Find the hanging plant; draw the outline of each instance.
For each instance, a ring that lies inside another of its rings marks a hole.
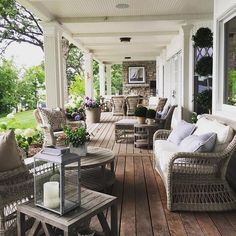
[[[212,31],[208,28],[199,28],[196,33],[196,34],[192,36],[192,40],[194,41],[194,45],[202,48],[207,47],[212,47],[213,45],[213,35]]]
[[[208,56],[204,56],[206,57],[203,57],[197,62],[195,70],[196,73],[201,76],[207,76],[212,75],[212,57]]]

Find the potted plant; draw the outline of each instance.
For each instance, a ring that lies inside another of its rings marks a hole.
[[[154,121],[156,115],[156,111],[153,109],[148,109],[146,113],[147,123],[147,124],[151,125],[155,122]]]
[[[83,106],[85,110],[86,115],[86,119],[88,123],[96,123],[100,122],[101,112],[101,108],[100,97],[99,97],[95,99],[89,98],[88,96],[84,98]]]
[[[212,31],[208,28],[206,28],[202,27],[198,29],[195,35],[193,35],[192,40],[194,41],[194,45],[201,48],[208,47],[212,47],[213,43],[213,35]]]
[[[201,76],[207,76],[205,77],[212,75],[212,63],[213,65],[212,57],[208,56],[205,56],[203,57],[197,62],[195,70],[197,74],[199,74]]]
[[[66,126],[64,129],[65,140],[65,144],[69,145],[71,153],[75,153],[79,155],[80,156],[86,156],[87,152],[87,143],[90,139],[90,136],[85,127],[77,127],[75,128]]]
[[[210,115],[211,114],[212,104],[212,91],[211,89],[207,89],[198,94],[194,96],[194,101],[196,102],[200,109],[200,113],[207,113],[207,111]]]
[[[146,115],[147,109],[147,108],[143,106],[140,106],[136,108],[135,111],[134,115],[137,117],[137,120],[139,124],[144,124],[145,122]]]

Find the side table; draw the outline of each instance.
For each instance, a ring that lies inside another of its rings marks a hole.
[[[158,124],[148,125],[150,124],[134,124],[134,146],[136,147],[140,147],[147,146],[149,150],[153,143],[153,137],[154,133],[158,130],[159,127]]]
[[[17,230],[18,236],[26,236],[26,216],[32,218],[34,222],[32,227],[27,235],[35,235],[39,231],[41,226],[46,236],[50,236],[54,235],[53,227],[62,230],[65,236],[73,236],[77,235],[77,231],[80,225],[84,223],[87,220],[97,215],[99,221],[102,227],[103,231],[105,235],[118,236],[117,215],[117,198],[109,195],[100,193],[90,190],[82,189],[81,194],[81,206],[73,210],[62,216],[56,214],[36,206],[34,204],[32,201],[22,204],[17,207]],[[110,228],[104,215],[103,211],[109,208],[111,206],[111,228]]]

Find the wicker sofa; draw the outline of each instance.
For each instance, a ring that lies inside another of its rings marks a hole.
[[[212,122],[220,122],[231,127],[232,133],[231,137],[221,145],[221,149],[219,149],[219,145],[211,152],[204,152],[200,153],[196,152],[179,152],[177,148],[170,143],[167,139],[171,131],[167,130],[159,130],[155,133],[153,138],[154,148],[154,167],[160,175],[165,185],[167,197],[167,208],[171,211],[177,211],[181,210],[186,211],[219,211],[236,209],[236,195],[229,185],[226,179],[226,173],[228,164],[236,148],[236,137],[235,133],[236,129],[236,122],[211,115],[203,115],[202,117]],[[217,133],[217,140],[218,138],[219,130],[213,130],[211,131]]]

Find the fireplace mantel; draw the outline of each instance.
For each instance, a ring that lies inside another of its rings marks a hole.
[[[131,84],[124,84],[124,87],[137,87],[135,88],[142,87],[149,87],[149,84],[145,83],[141,84],[142,83],[138,84],[134,84],[130,83]]]

